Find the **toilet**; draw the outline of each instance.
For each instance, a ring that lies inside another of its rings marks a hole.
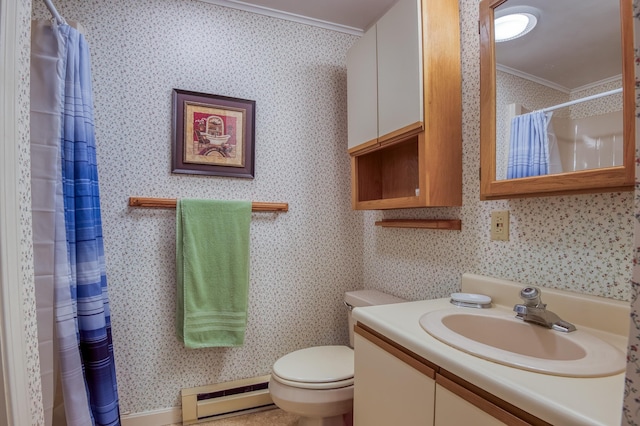
[[[345,293],[344,303],[349,308],[348,317],[350,346],[319,346],[298,350],[283,356],[274,363],[269,384],[269,389],[273,402],[282,410],[300,416],[298,426],[348,426],[352,424],[354,369],[353,340],[353,320],[351,314],[351,308],[404,302],[406,300],[374,290],[360,290]]]

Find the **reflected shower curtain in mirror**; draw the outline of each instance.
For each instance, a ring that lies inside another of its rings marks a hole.
[[[548,127],[552,113],[547,113],[540,111],[536,111],[531,113],[520,115],[513,118],[511,122],[510,144],[507,174],[507,179],[544,175],[549,174],[549,146]]]
[[[117,387],[111,333],[110,314],[104,256],[93,117],[93,104],[88,46],[82,34],[69,25],[33,24],[36,31],[32,31],[32,87],[32,123],[32,163],[49,170],[46,174],[51,181],[47,189],[55,194],[48,202],[55,211],[48,221],[54,225],[53,282],[55,330],[56,367],[60,378],[65,409],[53,408],[53,425],[64,424],[69,426],[104,425],[115,426],[120,425]],[[34,148],[34,138],[47,140],[46,149]],[[34,214],[34,235],[42,225],[38,223]],[[36,295],[39,310],[41,304],[36,287]],[[45,158],[38,154],[43,151],[47,151]],[[51,424],[50,413],[45,424]]]

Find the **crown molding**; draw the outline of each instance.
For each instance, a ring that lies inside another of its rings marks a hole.
[[[196,0],[202,2],[249,12],[281,19],[330,30],[360,36],[365,32],[362,29],[346,26],[312,18],[265,7],[252,4],[236,0]]]

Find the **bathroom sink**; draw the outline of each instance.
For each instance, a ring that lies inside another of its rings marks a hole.
[[[526,370],[553,375],[575,377],[596,377],[613,375],[622,372],[626,366],[626,355],[619,349],[584,330],[579,329],[568,334],[519,320],[513,313],[493,308],[479,311],[468,308],[453,308],[430,312],[422,316],[419,321],[422,328],[436,339],[465,352],[495,362]]]

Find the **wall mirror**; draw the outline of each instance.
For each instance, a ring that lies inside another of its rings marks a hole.
[[[635,121],[632,0],[481,0],[480,5],[481,115],[481,200],[632,190],[634,182]],[[523,34],[518,37],[502,34],[502,29],[512,27]]]

